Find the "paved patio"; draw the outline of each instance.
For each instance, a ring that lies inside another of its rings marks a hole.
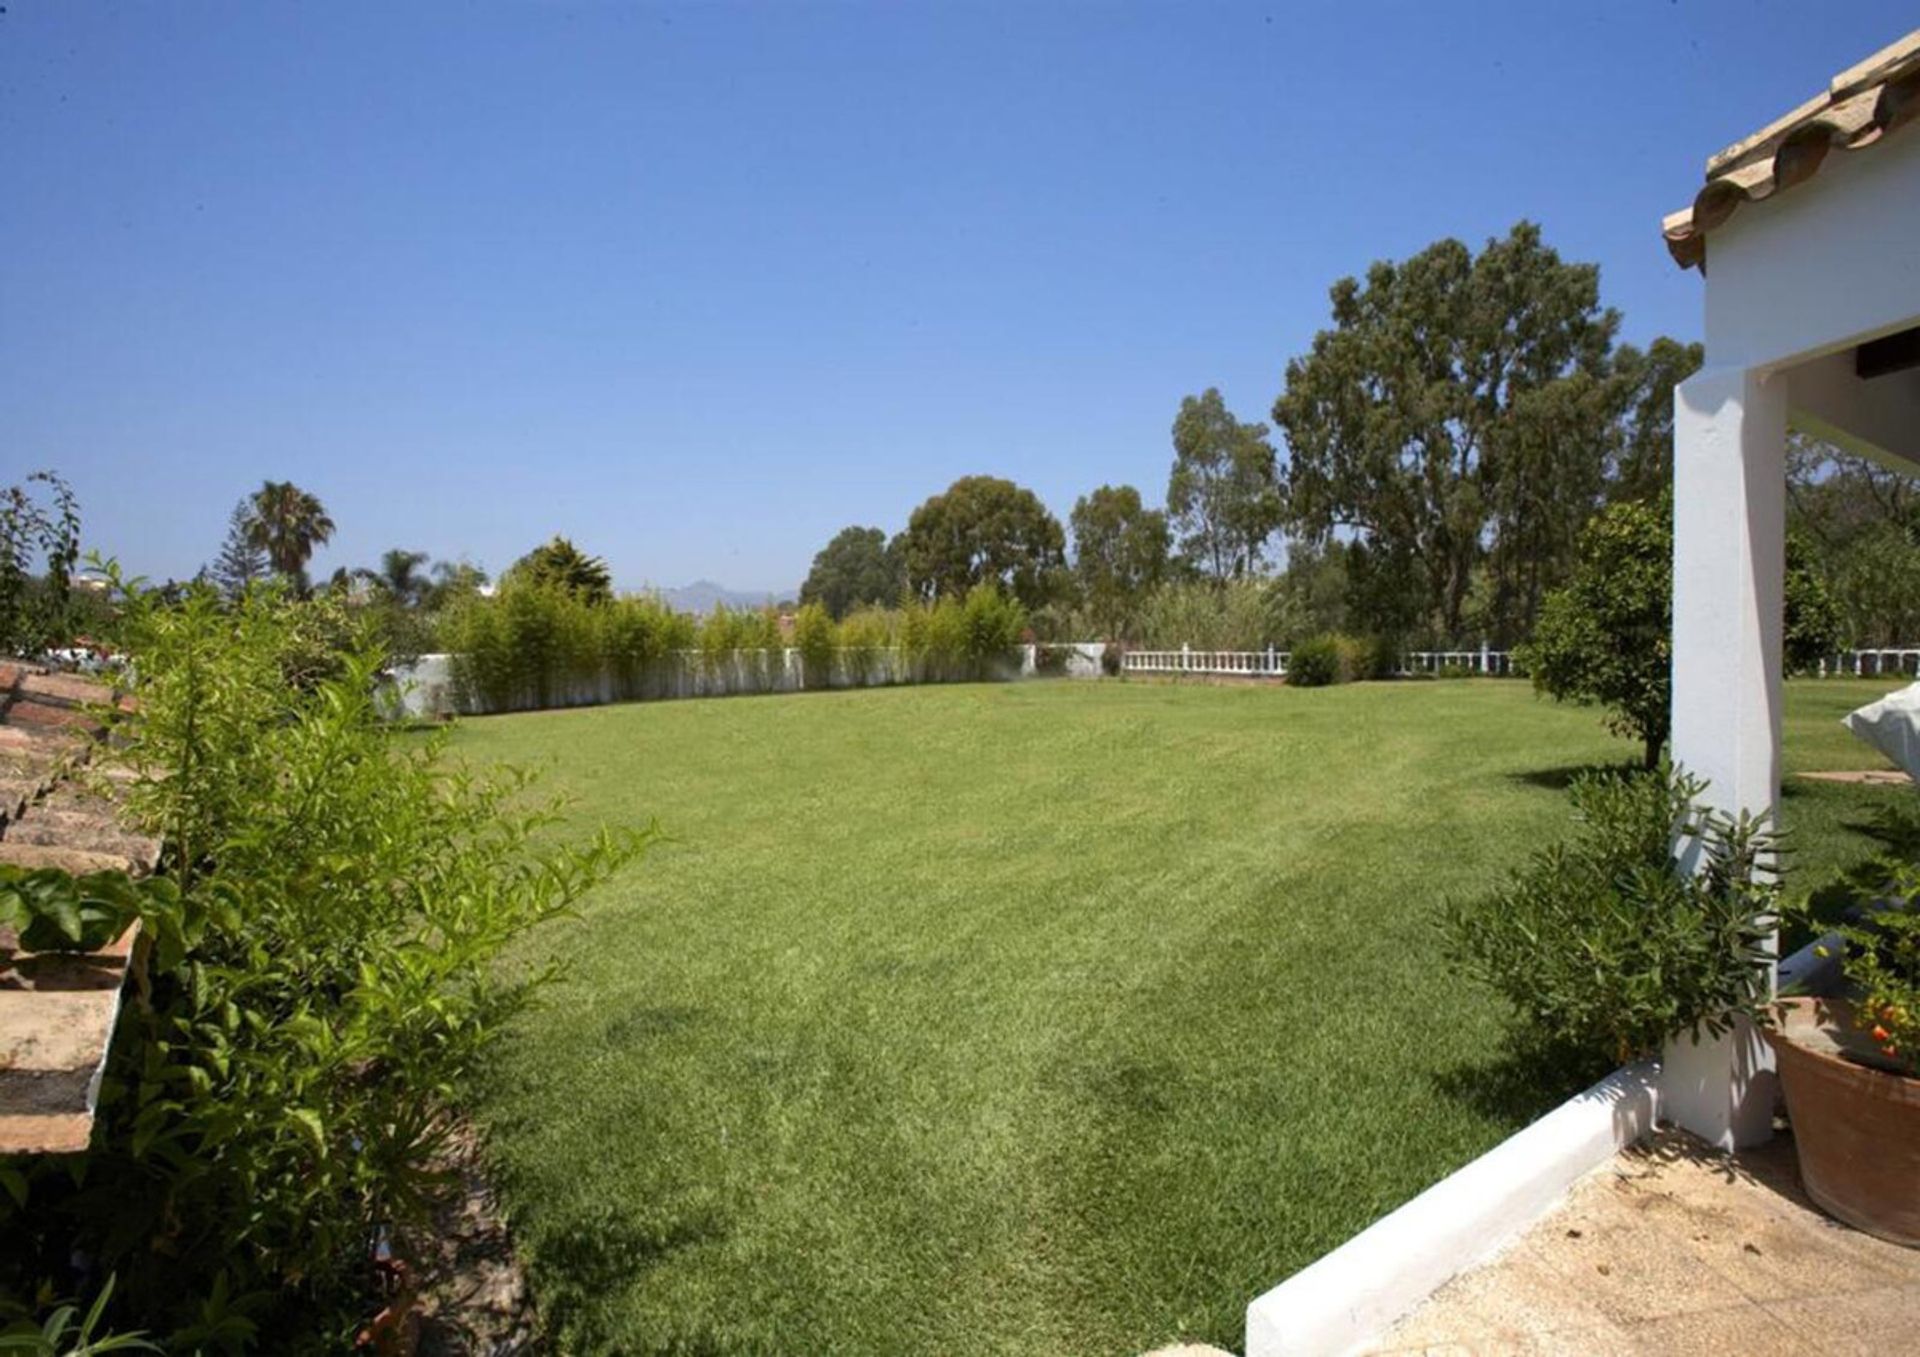
[[[1792,1138],[1784,1133],[1765,1146],[1725,1158],[1680,1132],[1667,1132],[1649,1147],[1628,1151],[1578,1185],[1565,1203],[1499,1256],[1450,1282],[1369,1351],[1378,1354],[1660,1354],[1886,1354],[1920,1350],[1920,1252],[1882,1242],[1831,1221],[1810,1203],[1799,1186]]]

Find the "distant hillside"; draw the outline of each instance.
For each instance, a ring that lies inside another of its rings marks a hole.
[[[732,590],[712,581],[703,579],[682,587],[661,589],[657,591],[668,604],[678,610],[700,614],[709,613],[719,604],[731,609],[755,609],[797,596],[798,589],[783,592]]]

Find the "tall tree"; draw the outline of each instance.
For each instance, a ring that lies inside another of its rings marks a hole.
[[[1614,353],[1613,365],[1624,410],[1617,469],[1608,495],[1611,500],[1657,498],[1672,485],[1674,388],[1699,369],[1704,360],[1704,347],[1698,343],[1682,343],[1663,336],[1655,339],[1644,352],[1631,345],[1621,345]]]
[[[220,551],[209,572],[214,583],[229,597],[238,597],[252,584],[267,577],[271,570],[266,552],[257,539],[252,500],[244,497],[235,506],[230,515],[228,530]]]
[[[1004,479],[986,476],[968,476],[955,481],[945,492],[932,496],[914,511],[899,544],[910,589],[925,598],[965,595],[974,585],[991,581],[1032,610],[1044,605],[1055,591],[1065,564],[1063,527],[1032,492]]]
[[[1217,388],[1208,388],[1201,396],[1184,398],[1172,428],[1175,455],[1167,493],[1168,512],[1185,558],[1199,570],[1217,580],[1243,577],[1257,569],[1265,546],[1282,523],[1283,502],[1267,426],[1235,420]]]
[[[455,598],[478,593],[489,581],[488,572],[465,560],[456,562],[443,560],[435,563],[431,570],[431,579],[424,602],[428,609],[440,609]]]
[[[1655,767],[1670,733],[1671,688],[1672,500],[1670,491],[1650,501],[1613,503],[1592,518],[1579,537],[1579,559],[1567,583],[1547,596],[1532,640],[1519,651],[1537,689],[1559,700],[1607,706],[1609,727],[1641,742],[1645,767]],[[1784,666],[1788,673],[1810,668],[1836,648],[1837,614],[1823,582],[1812,570],[1801,538],[1796,533],[1788,537],[1783,608]]]
[[[1092,616],[1107,637],[1121,638],[1142,599],[1166,574],[1170,549],[1170,532],[1165,512],[1144,508],[1139,491],[1130,485],[1102,486],[1077,501],[1070,516],[1075,551],[1074,572]]]
[[[839,531],[815,557],[800,594],[800,604],[818,603],[836,620],[861,605],[897,603],[906,583],[905,571],[898,552],[892,549],[882,529],[850,526]]]
[[[253,543],[265,552],[273,570],[306,587],[305,568],[315,549],[330,540],[336,528],[319,499],[290,482],[267,481],[251,496]]]
[[[423,601],[430,586],[428,577],[421,569],[429,560],[429,553],[395,548],[383,553],[380,567],[376,570],[360,569],[354,574],[380,590],[389,601],[403,608],[410,608]]]
[[[1291,361],[1273,416],[1286,435],[1291,457],[1285,481],[1293,527],[1312,542],[1347,531],[1414,571],[1423,621],[1438,637],[1461,640],[1470,589],[1484,564],[1498,574],[1492,593],[1535,598],[1570,568],[1573,548],[1566,529],[1593,509],[1615,439],[1618,392],[1608,361],[1619,317],[1599,305],[1597,267],[1563,262],[1532,223],[1522,222],[1475,255],[1457,240],[1442,240],[1402,263],[1374,263],[1364,281],[1343,278],[1330,291],[1334,326],[1316,335],[1309,355]],[[1521,548],[1499,551],[1499,531],[1519,529],[1537,517],[1554,525],[1548,547],[1558,559],[1538,564]],[[1540,578],[1522,583],[1510,577],[1522,569]]]
[[[1788,522],[1793,535],[1828,584],[1839,615],[1839,630],[1845,644],[1857,646],[1904,646],[1920,636],[1920,482],[1818,441],[1796,434],[1789,437],[1787,461]]]
[[[509,573],[528,582],[559,588],[575,594],[588,603],[597,604],[609,601],[613,595],[610,572],[604,560],[584,553],[565,537],[557,535],[548,542],[534,549],[514,564]]]

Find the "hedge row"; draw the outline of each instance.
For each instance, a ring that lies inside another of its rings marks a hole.
[[[694,691],[756,691],[886,683],[965,681],[1009,675],[1026,619],[1020,605],[990,585],[979,585],[965,597],[862,611],[837,623],[817,604],[801,608],[787,628],[774,610],[740,611],[717,608],[703,619],[675,611],[653,596],[631,596],[595,603],[553,585],[510,581],[490,597],[472,596],[457,603],[440,622],[439,645],[452,656],[456,699],[463,710],[497,712],[582,703],[639,700]],[[797,652],[798,670],[789,669],[787,650]]]

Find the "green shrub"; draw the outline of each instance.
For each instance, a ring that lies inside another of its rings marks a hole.
[[[1854,1012],[1859,1028],[1871,1038],[1884,1065],[1920,1079],[1920,812],[1920,803],[1910,796],[1878,808],[1870,833],[1883,844],[1883,852],[1849,870],[1814,896],[1801,921],[1812,923],[1838,915],[1842,970],[1855,999]]]
[[[805,685],[810,688],[827,688],[833,679],[838,636],[833,618],[822,605],[810,603],[801,607],[795,617],[793,642],[801,657]]]
[[[1016,599],[1003,593],[990,582],[974,586],[967,594],[962,609],[964,637],[963,655],[971,667],[971,676],[979,678],[993,677],[1011,667],[1017,670],[1016,650],[1026,623],[1025,610]]]
[[[839,641],[842,668],[853,683],[864,686],[880,676],[884,653],[890,644],[891,628],[889,615],[875,609],[863,609],[848,616],[839,625]]]
[[[1662,771],[1587,774],[1570,789],[1579,825],[1569,839],[1542,850],[1495,893],[1471,902],[1448,901],[1441,915],[1446,955],[1469,975],[1492,986],[1512,1004],[1530,1037],[1566,1050],[1620,1063],[1657,1050],[1665,1037],[1682,1032],[1723,1032],[1735,1013],[1759,1017],[1768,998],[1767,961],[1778,890],[1755,878],[1774,863],[1775,848],[1762,823],[1700,812],[1693,802],[1704,784]],[[1675,849],[1686,841],[1699,844],[1701,871],[1682,871]]]
[[[1303,687],[1326,686],[1346,681],[1347,674],[1339,638],[1333,634],[1307,638],[1295,646],[1289,655],[1286,678],[1290,686]]]
[[[1467,665],[1459,662],[1450,661],[1442,664],[1434,672],[1434,677],[1446,680],[1460,680],[1475,677],[1475,671]]]
[[[949,596],[939,600],[927,609],[924,656],[921,676],[924,681],[955,681],[971,676],[968,665],[967,630],[963,607],[959,600]]]
[[[35,655],[50,647],[66,646],[73,638],[72,572],[79,559],[80,522],[76,498],[64,479],[50,470],[30,474],[23,483],[0,489],[0,654]],[[51,506],[39,504],[35,484],[46,485]],[[33,574],[37,563],[42,573]]]
[[[236,1349],[255,1339],[277,1351],[343,1351],[350,1343],[374,1246],[387,1236],[401,1249],[437,1188],[436,1158],[455,1121],[455,1103],[504,1025],[551,975],[497,964],[502,948],[529,929],[555,918],[640,849],[646,835],[564,848],[541,837],[553,817],[520,774],[478,774],[449,759],[437,738],[420,744],[383,726],[373,694],[382,656],[359,649],[307,689],[287,683],[284,671],[315,606],[256,591],[230,607],[208,587],[192,586],[177,605],[130,593],[126,629],[137,708],[116,731],[136,780],[123,790],[125,814],[163,841],[163,878],[115,889],[134,892],[143,923],[138,1002],[129,1000],[112,1050],[91,1149],[79,1164],[35,1160],[9,1173],[0,1202],[0,1291],[17,1298],[64,1291],[74,1256],[121,1281],[116,1305],[179,1350]],[[74,891],[100,896],[93,878]]]
[[[123,872],[107,871],[78,876],[52,869],[29,869],[0,863],[0,926],[12,927],[22,949],[33,952],[93,952],[119,937],[140,914],[143,902],[139,891]]]
[[[1394,678],[1398,667],[1398,647],[1377,637],[1334,633],[1334,639],[1340,658],[1343,681],[1381,680]]]

